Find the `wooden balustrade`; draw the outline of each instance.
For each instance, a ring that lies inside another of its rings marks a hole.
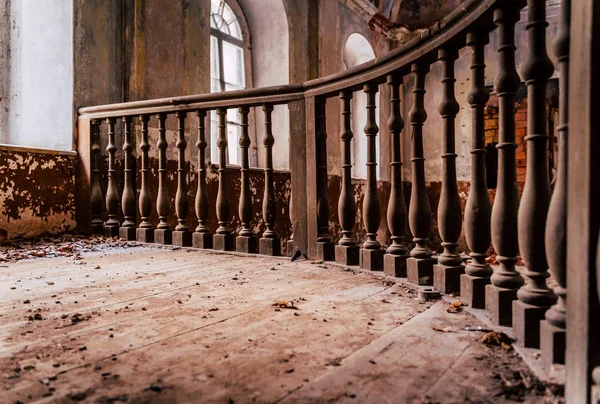
[[[167,176],[167,148],[168,144],[166,138],[166,122],[167,116],[163,113],[157,114],[159,138],[157,144],[159,155],[158,175],[159,179],[158,192],[156,204],[159,218],[159,223],[154,233],[154,239],[157,244],[172,244],[172,232],[169,224],[167,223],[170,210],[170,205],[168,193]]]
[[[495,11],[493,19],[499,30],[498,57],[499,61],[497,73],[494,83],[499,105],[499,141],[497,145],[498,153],[498,173],[496,194],[491,219],[491,234],[499,265],[493,272],[490,285],[486,285],[486,306],[487,316],[497,324],[508,326],[512,324],[512,301],[517,300],[516,292],[524,283],[523,278],[515,268],[518,259],[517,218],[519,202],[517,183],[515,151],[517,147],[515,136],[515,97],[521,83],[515,65],[515,47],[514,43],[515,25],[519,18],[519,9],[513,4],[507,4]]]
[[[176,145],[178,158],[177,179],[177,189],[175,199],[175,207],[178,223],[172,235],[172,243],[176,246],[192,246],[192,235],[187,224],[187,218],[189,206],[187,188],[187,177],[185,167],[185,152],[187,145],[185,138],[185,125],[186,113],[179,111],[175,113],[178,125],[177,130],[178,135]]]
[[[383,270],[383,260],[384,252],[377,238],[377,232],[379,228],[381,216],[381,210],[377,187],[377,173],[376,150],[377,135],[379,130],[376,120],[376,95],[378,91],[378,85],[371,83],[364,84],[364,91],[367,96],[367,121],[364,129],[367,139],[367,179],[365,193],[362,210],[364,225],[366,232],[366,238],[362,246],[360,253],[360,267],[364,269],[375,270]]]
[[[248,150],[251,144],[248,129],[248,117],[249,111],[248,107],[240,107],[239,111],[241,119],[241,134],[239,142],[241,150],[241,170],[240,179],[241,183],[240,187],[239,208],[239,215],[242,225],[242,227],[236,240],[236,250],[239,252],[252,253],[256,253],[258,249],[256,236],[251,228],[251,223],[253,214],[252,199],[249,180],[249,159]]]
[[[402,277],[406,276],[406,261],[409,256],[409,251],[404,242],[404,236],[407,226],[407,213],[402,182],[402,158],[401,135],[404,128],[404,122],[400,110],[400,86],[402,77],[396,74],[389,74],[386,80],[391,90],[390,107],[390,116],[388,120],[388,126],[391,138],[390,186],[390,193],[387,212],[387,221],[392,243],[387,249],[384,258],[384,272],[388,275]]]
[[[360,248],[357,244],[353,236],[357,212],[351,180],[352,163],[351,154],[351,146],[353,135],[351,124],[351,101],[354,94],[350,91],[343,91],[339,93],[342,122],[340,135],[342,160],[341,169],[342,178],[340,196],[338,202],[338,215],[342,231],[342,235],[335,249],[336,262],[345,265],[359,265],[360,260],[359,256]]]
[[[431,285],[433,281],[433,267],[436,261],[432,256],[432,252],[428,246],[429,234],[432,224],[432,214],[426,187],[425,170],[425,162],[423,146],[423,126],[427,118],[427,114],[424,104],[426,75],[429,71],[429,65],[424,63],[414,63],[411,68],[415,83],[413,91],[412,106],[409,114],[409,118],[412,130],[411,139],[412,186],[409,210],[409,223],[415,245],[410,253],[411,257],[407,259],[407,277],[410,282],[422,285]]]
[[[119,235],[119,226],[118,213],[119,197],[118,192],[116,162],[115,154],[117,149],[115,142],[115,118],[107,118],[108,134],[108,143],[106,148],[108,155],[108,185],[106,195],[106,208],[108,219],[104,226],[105,237],[115,237]]]
[[[195,248],[213,248],[213,236],[207,224],[209,212],[209,204],[206,180],[206,170],[205,153],[207,145],[206,139],[205,122],[207,115],[206,110],[197,110],[196,114],[198,118],[198,139],[196,145],[198,151],[197,170],[197,190],[195,198],[195,210],[198,221],[198,224],[192,237],[192,243]]]
[[[104,229],[104,223],[102,220],[102,207],[103,201],[102,192],[100,184],[100,179],[101,175],[100,170],[101,151],[100,140],[100,121],[95,119],[90,121],[90,149],[91,159],[90,163],[91,167],[90,182],[91,182],[90,203],[91,216],[90,231],[94,234],[102,234]]]
[[[529,49],[522,73],[528,89],[527,165],[525,185],[519,209],[518,222],[518,237],[521,254],[527,270],[522,273],[527,280],[517,293],[518,300],[513,301],[513,328],[520,343],[527,347],[539,348],[540,321],[544,318],[546,310],[556,302],[557,297],[547,285],[546,280],[549,276],[546,254],[544,231],[551,194],[548,171],[548,143],[546,101],[546,85],[554,70],[546,49],[546,19],[545,0],[528,0],[528,21],[527,25]]]
[[[150,145],[148,135],[148,131],[149,115],[141,115],[139,119],[141,123],[141,136],[140,149],[142,153],[141,182],[141,186],[139,198],[139,209],[141,216],[141,222],[136,232],[137,241],[151,243],[154,239],[154,231],[152,223],[150,221],[152,206],[152,200],[149,181],[150,181],[149,151]]]
[[[324,99],[317,99],[315,103],[316,161],[317,214],[317,257],[321,260],[328,261],[335,260],[335,247],[331,240],[329,229],[329,211],[330,207],[329,203],[328,186],[327,153],[326,111],[325,113],[326,104]]]
[[[216,211],[219,226],[213,238],[213,248],[217,250],[230,251],[235,250],[234,246],[235,240],[232,232],[229,227],[230,213],[230,204],[227,187],[227,172],[226,168],[228,140],[227,139],[227,109],[223,108],[217,108],[218,122],[218,133],[217,146],[219,151],[218,160],[219,164],[218,175],[218,191],[216,201]]]
[[[512,325],[520,343],[534,348],[540,345],[540,321],[545,362],[564,363],[566,322],[566,257],[568,100],[570,0],[563,1],[561,26],[555,45],[560,69],[560,115],[557,180],[552,201],[548,176],[548,129],[546,121],[546,85],[554,70],[546,51],[545,1],[528,0],[529,49],[522,73],[528,89],[527,177],[521,204],[517,195],[515,105],[520,83],[515,60],[515,29],[523,3],[491,0],[485,7],[474,8],[475,0],[465,2],[468,19],[458,12],[449,23],[420,39],[422,46],[401,51],[327,80],[320,79],[297,86],[214,95],[183,97],[167,101],[129,103],[124,111],[114,106],[85,110],[90,120],[91,231],[117,236],[131,240],[136,218],[133,150],[132,117],[137,116],[141,125],[141,185],[138,203],[141,218],[136,240],[269,255],[281,255],[274,174],[273,151],[278,133],[274,134],[272,116],[275,105],[306,105],[306,150],[290,151],[294,158],[304,158],[306,173],[294,171],[291,175],[306,176],[306,189],[292,189],[295,197],[306,194],[310,224],[299,221],[294,230],[310,240],[312,258],[375,270],[422,285],[431,285],[445,293],[458,293],[471,308],[484,309],[495,324]],[[431,242],[432,216],[425,172],[426,81],[432,62],[442,63],[442,83],[429,83],[428,90],[441,93],[439,110],[442,120],[442,184],[436,219],[442,245]],[[471,116],[470,187],[463,220],[457,175],[456,121],[461,107],[457,100],[455,66],[461,47],[471,48],[471,88],[468,98]],[[484,57],[492,20],[498,30],[497,65],[494,87],[499,106],[498,177],[493,209],[490,202],[486,181],[485,108],[489,98],[485,77],[486,61]],[[359,247],[355,230],[358,215],[351,175],[353,134],[351,101],[355,92],[362,88],[367,100],[365,125],[367,168],[362,216],[366,236]],[[376,99],[381,84],[386,84],[390,89],[388,122],[390,152],[389,177],[390,193],[387,202],[387,226],[391,242],[385,251],[382,247],[383,238],[376,152],[379,133]],[[331,234],[330,227],[326,102],[334,97],[339,98],[341,188],[337,206],[341,235]],[[227,153],[227,109],[237,108],[240,116],[240,193],[237,207],[241,226],[236,238],[232,229],[227,171]],[[251,113],[264,113],[263,144],[265,155],[262,212],[254,213],[250,171]],[[199,223],[192,235],[187,222],[188,205],[185,122],[188,112],[196,112],[198,123],[195,211]],[[408,117],[410,132],[411,192],[408,213],[404,199],[402,137],[405,133],[400,96],[404,77],[413,75],[412,104]],[[170,201],[168,188],[166,122],[168,114],[177,118],[177,189],[174,201],[178,224],[173,233],[169,225]],[[217,115],[218,189],[215,199],[209,194],[206,161],[206,113],[215,110]],[[151,113],[158,117],[158,186],[156,204],[159,220],[155,229],[150,221],[151,206],[148,126]],[[105,119],[108,127],[106,213],[108,220],[102,223],[100,119]],[[119,198],[115,136],[116,117],[123,120],[123,162],[124,182],[121,197],[122,225],[119,221]],[[463,227],[471,259],[464,267],[458,248]],[[219,225],[213,236],[207,220],[213,205]],[[523,272],[527,285],[516,268],[520,248],[527,269]],[[556,296],[546,285],[549,267],[557,283]],[[409,252],[404,240],[408,222],[415,247]],[[488,259],[488,249],[492,241],[496,255],[493,271]],[[258,241],[254,225],[261,218],[265,229]],[[304,206],[293,206],[290,199],[290,217]],[[287,244],[289,256],[295,252],[291,237]],[[442,253],[434,259],[432,248]]]
[[[485,308],[485,286],[490,283],[490,276],[493,270],[486,261],[488,248],[491,242],[490,226],[491,208],[487,187],[485,173],[485,125],[484,110],[490,94],[485,86],[485,73],[484,48],[488,41],[489,36],[486,30],[476,30],[467,33],[467,44],[472,48],[472,61],[471,65],[472,77],[472,89],[468,97],[468,101],[471,107],[472,130],[471,143],[471,186],[465,209],[465,233],[470,252],[471,259],[465,269],[465,274],[461,276],[461,298],[470,306],[476,308]]]
[[[458,240],[460,236],[462,227],[462,211],[458,191],[456,171],[455,134],[455,120],[460,108],[455,96],[455,79],[454,66],[458,56],[458,51],[454,46],[440,49],[438,57],[444,69],[442,82],[443,86],[443,97],[438,110],[444,121],[444,132],[442,163],[442,186],[438,208],[438,226],[444,250],[438,259],[438,264],[434,266],[434,287],[444,293],[460,292],[460,278],[465,272],[461,257],[457,253]]]
[[[568,148],[567,139],[569,135],[568,124],[569,120],[568,105],[569,80],[570,20],[570,0],[562,0],[561,7],[561,22],[555,41],[555,54],[558,60],[559,74],[559,115],[558,138],[558,163],[556,180],[549,207],[545,231],[546,254],[550,271],[557,284],[554,291],[558,298],[557,303],[545,312],[545,318],[540,325],[540,346],[544,360],[548,366],[554,363],[565,364],[566,334],[566,288],[567,282],[566,253],[567,245],[566,241],[567,223],[567,162]]]
[[[265,182],[262,211],[265,224],[265,230],[259,242],[260,253],[264,255],[272,255],[276,256],[280,255],[281,244],[278,236],[274,229],[276,218],[276,209],[277,211],[274,189],[273,166],[273,146],[275,141],[272,130],[272,116],[273,106],[269,104],[265,104],[262,108],[265,118],[265,133],[263,143],[265,148],[266,162],[264,173],[264,180]]]

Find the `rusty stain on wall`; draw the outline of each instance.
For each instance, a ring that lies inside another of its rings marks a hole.
[[[75,170],[77,157],[73,155],[36,153],[18,150],[9,150],[1,149],[0,154],[0,241],[21,237],[31,237],[43,234],[54,234],[72,230],[76,228],[75,215]]]

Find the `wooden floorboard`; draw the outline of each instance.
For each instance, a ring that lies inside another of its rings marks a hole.
[[[209,253],[195,250],[135,246],[81,254],[82,260],[71,257],[42,258],[11,263],[0,269],[0,370],[5,388],[0,392],[0,402],[72,402],[76,399],[87,402],[195,402],[288,402],[305,401],[400,402],[427,397],[462,397],[470,393],[483,398],[499,387],[484,371],[477,378],[479,388],[445,391],[448,383],[457,384],[464,365],[484,367],[490,364],[472,358],[487,349],[480,342],[480,336],[461,330],[466,322],[478,322],[468,314],[452,315],[445,313],[445,303],[418,302],[415,292],[382,276],[304,260],[293,263],[284,258]],[[293,302],[297,309],[273,307],[274,302]],[[437,324],[455,331],[442,333],[431,328]],[[85,321],[73,323],[72,318],[77,312]],[[44,320],[28,320],[38,312]]]

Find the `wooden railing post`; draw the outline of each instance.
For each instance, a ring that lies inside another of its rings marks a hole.
[[[513,301],[513,328],[519,343],[527,347],[539,348],[540,323],[547,309],[557,301],[556,295],[548,288],[546,280],[549,276],[546,254],[544,233],[551,194],[548,171],[548,142],[546,104],[546,85],[555,70],[546,52],[546,19],[545,0],[528,0],[528,22],[527,27],[529,39],[528,56],[524,64],[522,73],[528,89],[527,165],[526,180],[518,215],[519,245],[522,257],[527,269],[523,274],[527,281],[516,294],[519,300]]]
[[[427,114],[424,106],[425,86],[426,75],[429,71],[429,65],[422,62],[417,62],[412,64],[411,70],[414,76],[415,87],[412,92],[412,105],[409,115],[409,119],[412,131],[411,136],[412,140],[411,145],[412,183],[411,196],[409,208],[409,223],[415,245],[410,253],[411,257],[407,259],[407,278],[409,282],[421,285],[433,285],[433,267],[436,262],[432,257],[432,253],[428,246],[429,234],[432,223],[432,213],[427,193],[424,164],[425,160],[423,150],[423,125],[427,118]]]
[[[455,96],[455,81],[454,64],[458,57],[458,49],[451,47],[440,49],[438,57],[442,64],[444,71],[442,82],[443,86],[443,96],[439,110],[444,122],[444,142],[442,158],[443,162],[442,185],[438,208],[438,225],[444,251],[438,259],[438,264],[434,266],[434,288],[448,294],[460,291],[460,277],[465,271],[461,258],[456,251],[462,227],[462,213],[457,184],[455,141],[455,120],[460,108]]]
[[[137,241],[149,243],[154,241],[154,230],[152,225],[150,222],[150,218],[152,207],[152,199],[149,182],[150,169],[149,164],[149,156],[148,154],[150,147],[148,139],[148,129],[149,115],[142,115],[139,117],[141,124],[141,137],[140,149],[142,153],[141,182],[141,186],[139,198],[139,208],[141,216],[141,222],[137,230],[136,235]]]
[[[494,21],[499,31],[498,56],[499,60],[497,74],[495,80],[495,90],[498,96],[499,110],[499,141],[497,145],[498,153],[498,169],[497,186],[491,219],[492,240],[499,265],[493,272],[490,285],[486,285],[486,314],[494,323],[506,326],[512,325],[512,302],[517,298],[516,293],[523,284],[523,278],[515,268],[518,253],[517,220],[519,201],[516,171],[515,100],[520,84],[520,80],[515,65],[515,24],[519,20],[520,10],[513,4],[507,3],[494,12]]]
[[[387,222],[391,237],[392,244],[387,249],[384,259],[384,272],[388,275],[398,277],[406,277],[406,261],[409,256],[409,251],[404,242],[404,238],[407,228],[407,211],[404,198],[402,178],[402,146],[401,135],[404,128],[404,121],[401,114],[400,86],[403,78],[397,74],[388,74],[387,83],[390,88],[390,116],[388,120],[388,126],[391,138],[390,186],[390,193],[387,211]]]
[[[461,276],[461,297],[470,307],[485,309],[485,288],[490,282],[492,269],[486,261],[488,248],[491,242],[491,206],[487,188],[485,168],[485,119],[484,110],[489,97],[489,93],[485,86],[485,66],[484,49],[489,40],[489,33],[485,30],[476,30],[468,33],[467,38],[467,43],[472,49],[472,61],[471,65],[472,77],[472,89],[468,97],[472,112],[471,169],[471,185],[465,209],[465,233],[470,252],[471,260],[467,263],[465,274]]]
[[[317,258],[324,261],[330,261],[335,260],[335,246],[331,239],[329,232],[329,206],[327,155],[326,111],[326,104],[325,99],[319,98],[315,100],[316,149],[317,197],[317,218],[318,226],[317,249]]]
[[[546,253],[550,271],[558,285],[553,289],[558,298],[557,303],[550,308],[545,314],[545,318],[540,325],[540,347],[543,359],[548,367],[555,363],[564,364],[566,344],[566,259],[567,183],[568,148],[567,144],[569,115],[568,114],[569,47],[570,13],[570,0],[561,0],[561,17],[557,36],[554,43],[555,51],[560,71],[559,76],[559,94],[558,161],[557,175],[553,193],[549,207],[545,231]]]
[[[305,254],[308,252],[308,235],[307,222],[308,212],[307,199],[308,195],[307,178],[307,127],[306,123],[307,111],[307,102],[304,98],[296,101],[291,101],[288,105],[290,117],[290,135],[289,139],[291,183],[290,208],[290,218],[292,222],[293,230],[293,239],[291,236],[287,246],[289,255],[295,254],[298,250]]]
[[[159,152],[159,185],[156,205],[159,218],[159,223],[154,232],[154,242],[160,244],[172,244],[172,232],[168,222],[168,217],[170,210],[170,202],[168,193],[167,176],[167,157],[166,153],[168,144],[166,140],[166,122],[167,116],[163,113],[157,114],[158,124],[159,138],[157,143],[157,147]]]
[[[205,122],[207,114],[206,110],[199,110],[195,112],[198,119],[198,139],[196,145],[198,152],[197,183],[197,190],[195,198],[195,210],[198,221],[198,224],[192,237],[192,245],[196,248],[200,248],[209,249],[213,247],[213,236],[208,227],[206,222],[209,214],[209,206],[208,195],[206,187],[206,172],[205,151],[207,146],[205,128]]]
[[[178,182],[175,200],[175,208],[178,219],[178,223],[172,235],[172,243],[176,246],[192,246],[192,235],[187,224],[187,219],[189,208],[187,185],[186,186],[187,178],[185,167],[185,152],[187,145],[185,138],[185,120],[187,113],[184,111],[177,111],[175,114],[178,124],[178,138],[176,144],[178,151],[178,161],[177,178]]]
[[[101,218],[103,198],[100,183],[100,161],[101,157],[100,134],[100,121],[95,119],[90,121],[90,127],[91,131],[90,136],[91,143],[90,148],[91,171],[90,180],[90,192],[91,224],[90,229],[93,234],[103,234],[104,223]]]
[[[600,27],[597,23],[600,17],[600,8],[597,0],[576,0],[571,2],[570,54],[576,56],[569,62],[569,123],[567,188],[567,275],[568,284],[567,303],[567,350],[565,360],[565,402],[570,403],[597,403],[600,398],[600,322],[600,234],[600,157],[600,126],[598,120],[600,85],[600,77],[597,73],[600,56]]]
[[[338,202],[338,215],[342,231],[342,237],[335,248],[336,262],[345,265],[359,265],[359,256],[360,248],[357,244],[353,236],[357,212],[351,180],[351,171],[352,167],[351,152],[351,146],[353,135],[351,125],[351,102],[353,94],[350,90],[342,90],[339,95],[342,120],[340,137],[341,141],[341,147],[342,163],[341,168],[342,179],[341,190]]]
[[[362,246],[360,253],[360,268],[379,271],[383,269],[383,257],[385,252],[377,239],[377,233],[381,218],[381,210],[377,187],[377,171],[376,150],[377,134],[380,132],[376,122],[376,95],[379,89],[377,83],[365,83],[363,89],[367,96],[367,121],[364,129],[367,139],[367,180],[365,194],[362,209],[364,225],[366,230],[366,238]]]
[[[227,167],[226,169],[228,140],[227,139],[227,108],[217,108],[218,120],[218,137],[217,144],[219,151],[219,176],[218,191],[216,201],[216,209],[219,226],[213,238],[213,246],[215,250],[230,251],[235,250],[235,239],[233,233],[229,228],[230,212],[230,205],[227,187]]]
[[[236,251],[247,253],[256,253],[258,249],[257,239],[251,227],[251,223],[253,214],[252,199],[249,180],[249,159],[248,150],[251,144],[248,129],[249,124],[248,121],[249,107],[239,107],[240,118],[241,134],[239,144],[241,151],[241,168],[240,173],[241,179],[239,202],[238,210],[242,227],[236,239]]]
[[[281,255],[281,242],[274,228],[276,220],[276,212],[277,208],[275,198],[273,172],[273,158],[272,151],[275,140],[272,131],[272,117],[273,105],[269,104],[265,104],[262,108],[264,112],[265,120],[265,135],[263,140],[263,144],[265,148],[266,162],[266,166],[264,170],[265,176],[265,184],[263,200],[263,218],[266,228],[262,236],[259,241],[259,250],[261,254],[266,255],[278,256]]]
[[[117,148],[115,142],[115,126],[116,122],[115,118],[107,118],[108,134],[108,142],[107,146],[108,160],[108,185],[106,195],[106,207],[108,218],[104,226],[104,233],[106,237],[117,237],[119,234],[119,229],[118,210],[119,202],[116,167],[116,160],[115,155]]]

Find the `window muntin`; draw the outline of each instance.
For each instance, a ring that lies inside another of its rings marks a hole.
[[[228,4],[222,0],[211,0],[211,93],[245,89],[244,48],[241,26],[237,17]],[[238,145],[241,130],[239,113],[236,108],[227,111],[227,131],[228,145],[227,164],[239,165],[241,161],[240,151]],[[214,163],[218,160],[218,149],[217,145],[218,133],[218,116],[215,111],[211,111],[211,155]]]

